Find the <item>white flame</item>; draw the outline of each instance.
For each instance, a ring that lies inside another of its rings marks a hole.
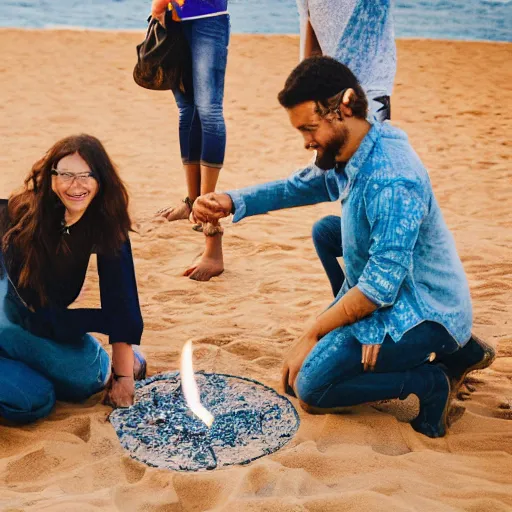
[[[201,404],[200,399],[199,390],[194,375],[192,355],[193,351],[192,346],[192,341],[188,340],[185,344],[182,350],[181,361],[181,385],[186,402],[191,411],[210,428],[214,420],[214,416]]]

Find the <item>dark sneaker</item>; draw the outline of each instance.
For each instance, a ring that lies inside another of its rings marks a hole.
[[[446,434],[447,424],[447,417],[449,408],[451,391],[450,380],[443,370],[438,366],[428,365],[424,370],[429,372],[428,377],[431,383],[429,391],[422,396],[419,396],[420,404],[420,410],[418,416],[410,423],[413,429],[422,434],[432,438],[442,437]]]
[[[450,380],[451,385],[454,395],[458,391],[468,373],[477,370],[483,369],[491,365],[496,356],[495,349],[473,334],[466,345],[453,354],[439,358],[438,362],[442,364],[444,369]]]

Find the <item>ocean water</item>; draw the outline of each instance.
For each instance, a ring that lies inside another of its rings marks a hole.
[[[512,41],[512,0],[394,0],[394,16],[397,37],[411,37],[468,40]],[[146,0],[0,0],[0,27],[50,28],[59,27],[82,27],[98,29],[144,29],[151,2]],[[229,0],[233,33],[296,34],[299,30],[295,0]]]

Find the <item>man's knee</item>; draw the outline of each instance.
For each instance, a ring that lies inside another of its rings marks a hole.
[[[325,218],[322,218],[314,223],[312,229],[312,238],[315,245],[322,242],[324,240],[325,236]]]
[[[312,237],[315,245],[320,244],[324,244],[329,242],[331,238],[330,234],[332,230],[333,224],[337,224],[338,229],[342,230],[338,223],[340,222],[339,218],[333,215],[329,215],[317,221],[313,224],[312,231]]]
[[[305,405],[314,406],[318,406],[319,399],[323,392],[315,383],[312,378],[308,375],[302,369],[298,375],[295,382],[294,389],[297,396],[301,404],[301,406]]]

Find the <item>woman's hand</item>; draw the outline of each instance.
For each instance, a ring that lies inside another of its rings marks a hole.
[[[195,220],[199,222],[214,222],[224,217],[228,217],[231,213],[233,206],[232,198],[227,194],[208,193],[197,198],[194,203],[192,213]]]
[[[106,390],[105,396],[103,404],[112,406],[113,408],[124,407],[128,407],[134,404],[135,381],[133,377],[119,377],[117,380],[112,378]]]
[[[284,392],[289,392],[290,388],[297,394],[294,387],[296,378],[306,358],[314,346],[316,345],[318,338],[314,330],[309,330],[299,338],[299,339],[289,350],[286,356],[283,364],[281,385]]]
[[[153,0],[152,3],[152,15],[154,18],[158,18],[163,14],[164,14],[167,8],[169,1],[170,0]]]

